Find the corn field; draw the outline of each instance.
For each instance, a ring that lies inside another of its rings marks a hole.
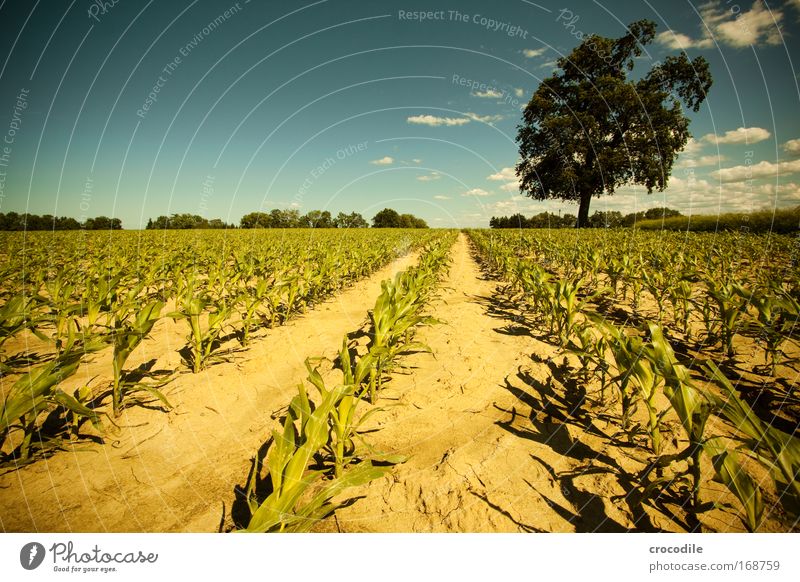
[[[387,418],[405,418],[401,378],[419,379],[418,389],[434,391],[434,382],[416,368],[420,360],[463,380],[432,405],[431,414],[465,392],[468,362],[478,360],[493,380],[479,387],[488,394],[534,356],[504,369],[499,353],[470,353],[476,330],[449,321],[461,308],[447,309],[447,300],[477,306],[489,322],[487,303],[506,306],[509,329],[526,330],[514,346],[537,342],[553,354],[540,368],[564,386],[563,401],[581,400],[589,427],[642,466],[624,475],[624,499],[656,513],[677,506],[685,517],[673,520],[681,531],[704,531],[710,512],[725,511],[739,521],[714,530],[796,529],[800,515],[800,397],[796,381],[800,352],[800,265],[789,237],[632,231],[504,231],[292,229],[287,230],[39,233],[0,234],[2,265],[0,272],[0,476],[18,474],[22,483],[41,467],[86,450],[109,455],[131,428],[152,425],[167,432],[172,423],[215,412],[251,451],[230,461],[239,475],[231,508],[223,502],[222,532],[316,532],[373,491],[384,501],[395,484],[414,477],[416,448],[387,446],[380,436]],[[266,356],[259,349],[272,337],[290,338],[302,319],[311,330],[348,291],[400,260],[407,266],[377,280],[361,312],[314,352],[300,340]],[[280,397],[233,399],[258,422],[238,428],[234,410],[222,411],[213,395],[236,392],[235,376],[248,362],[278,369],[291,350],[304,356],[298,377],[281,376]],[[489,298],[453,286],[453,269],[473,269],[492,290]],[[518,421],[515,407],[508,422],[495,396],[487,407],[499,415],[493,428]],[[486,460],[468,465],[482,487],[490,478],[479,471]],[[437,451],[436,472],[456,450]],[[190,391],[201,384],[211,386],[203,400]],[[424,487],[416,486],[425,507],[432,503]],[[0,490],[4,507],[12,507],[12,494]],[[513,446],[525,451],[531,441],[517,438]],[[459,415],[473,410],[465,404],[455,404]]]
[[[645,498],[655,499],[665,495],[681,496],[694,528],[699,529],[698,516],[714,506],[702,498],[708,479],[723,484],[737,500],[741,522],[748,531],[757,531],[761,523],[768,491],[777,510],[796,523],[800,512],[800,441],[796,434],[800,413],[796,372],[800,314],[800,271],[790,239],[778,236],[769,239],[741,234],[645,233],[634,231],[529,233],[473,231],[469,234],[485,264],[507,283],[506,291],[531,319],[544,338],[572,360],[572,372],[585,385],[594,386],[598,404],[613,411],[620,436],[632,446],[647,450],[650,459],[635,486]],[[758,384],[757,395],[744,398],[742,385]],[[667,439],[664,433],[677,421],[683,430]],[[760,409],[765,395],[779,405],[771,410]]]

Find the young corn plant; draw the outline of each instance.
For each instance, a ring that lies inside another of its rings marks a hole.
[[[758,527],[763,511],[763,504],[760,490],[750,476],[745,472],[733,450],[727,448],[720,437],[704,437],[705,428],[710,415],[720,407],[720,401],[712,395],[698,391],[690,381],[686,368],[677,363],[671,348],[658,327],[651,325],[651,332],[654,360],[664,374],[666,384],[665,392],[685,429],[689,438],[688,456],[690,461],[689,472],[692,482],[691,490],[692,494],[691,511],[695,518],[702,509],[699,498],[701,475],[700,465],[702,454],[707,454],[711,459],[717,480],[725,485],[737,498],[745,511],[744,523],[749,531],[755,531]],[[713,370],[720,371],[712,364]]]
[[[83,351],[63,354],[55,360],[32,370],[17,380],[12,386],[5,398],[0,413],[0,450],[7,448],[6,443],[17,435],[16,442],[10,445],[15,448],[6,454],[2,464],[20,465],[33,461],[37,455],[60,446],[60,441],[46,438],[40,431],[40,426],[36,423],[43,412],[59,407],[75,415],[88,419],[99,428],[100,420],[98,413],[87,407],[72,396],[57,388],[58,384],[77,371]]]
[[[759,462],[769,471],[778,491],[781,502],[788,514],[796,518],[800,515],[800,440],[796,436],[787,434],[761,420],[747,403],[741,400],[732,384],[713,362],[708,361],[705,366],[706,375],[722,390],[722,397],[712,397],[718,414],[730,422],[745,435],[744,452]]]
[[[332,404],[328,420],[330,433],[328,441],[334,457],[334,474],[336,478],[341,478],[345,467],[354,456],[356,448],[353,438],[356,430],[355,415],[359,399],[356,395],[356,390],[367,374],[367,370],[362,367],[358,374],[359,378],[352,377],[352,368],[345,338],[340,355],[345,378],[339,399]],[[306,360],[309,382],[317,388],[323,401],[329,397],[330,391],[326,388],[323,380],[317,369],[312,367],[310,361]]]
[[[676,284],[670,287],[668,294],[669,300],[673,307],[673,317],[675,322],[679,324],[681,332],[688,337],[690,332],[689,320],[692,310],[692,287],[690,281],[681,278]]]
[[[240,293],[237,303],[239,307],[242,321],[242,329],[241,342],[243,346],[249,345],[250,337],[250,333],[259,326],[259,324],[264,318],[264,306],[270,292],[268,279],[261,278],[254,286],[247,286]]]
[[[631,417],[636,412],[637,395],[631,382],[635,377],[636,367],[640,359],[642,346],[639,338],[627,336],[623,330],[608,322],[595,318],[596,322],[600,323],[604,334],[608,339],[608,348],[613,357],[616,374],[612,379],[619,391],[621,408],[621,427],[630,437],[631,431]]]
[[[124,381],[124,365],[132,353],[148,335],[159,318],[163,305],[162,301],[153,301],[145,306],[132,317],[130,312],[124,316],[115,318],[113,333],[113,375],[112,396],[113,412],[115,417],[120,415],[125,394],[141,389],[146,391],[160,400],[168,408],[172,408],[165,396],[155,387],[142,382],[130,383]]]
[[[7,340],[26,329],[30,329],[41,339],[47,341],[46,337],[36,330],[36,326],[40,318],[36,313],[37,303],[35,299],[20,293],[13,296],[0,308],[0,359],[0,374],[6,374],[9,370],[8,365],[4,363],[5,357],[3,350],[3,346]]]
[[[118,290],[123,275],[119,274],[113,277],[109,278],[101,276],[96,279],[89,279],[81,298],[81,306],[80,311],[86,318],[89,329],[93,328],[100,325],[100,316],[104,313],[108,314],[112,311],[118,299]]]
[[[382,290],[371,313],[374,334],[369,351],[375,363],[371,367],[367,390],[371,403],[375,404],[377,393],[380,389],[383,375],[399,355],[413,351],[431,351],[428,347],[421,343],[411,341],[411,337],[416,326],[438,323],[436,319],[420,313],[425,303],[425,282],[423,277],[417,275],[415,271],[409,270],[397,274],[394,280],[382,281]]]
[[[231,314],[232,308],[223,301],[214,302],[206,293],[195,291],[194,285],[188,285],[179,303],[179,309],[166,315],[174,320],[183,319],[187,321],[190,328],[188,339],[191,352],[191,365],[193,373],[199,373],[208,363],[212,356],[217,343],[225,328],[225,325]],[[209,307],[213,309],[207,312],[206,326],[203,325],[203,316]]]
[[[59,354],[71,351],[79,339],[81,330],[78,320],[81,305],[73,301],[72,297],[76,287],[68,281],[66,276],[62,275],[45,280],[45,288],[48,294],[48,299],[41,298],[49,307],[50,311],[46,318],[54,327],[53,339],[56,349]]]
[[[743,288],[739,291],[744,292],[744,298],[754,306],[758,313],[755,326],[765,351],[765,364],[769,366],[771,376],[775,376],[777,367],[783,354],[781,347],[796,327],[800,316],[800,303],[781,289],[775,289],[762,293],[755,293]]]
[[[710,456],[716,475],[716,480],[722,483],[739,501],[744,511],[744,517],[743,522],[748,531],[753,532],[757,531],[762,519],[764,508],[762,492],[752,478],[743,468],[738,458],[736,451],[728,448],[721,437],[713,437],[706,440],[704,447],[705,452]]]
[[[579,293],[583,285],[583,279],[572,280],[565,278],[557,281],[554,286],[554,293],[552,305],[552,316],[556,327],[556,331],[562,346],[567,345],[569,339],[573,333],[577,318],[585,302],[579,300]]]
[[[656,302],[658,312],[657,321],[661,323],[664,309],[664,303],[671,287],[669,284],[668,277],[662,269],[655,268],[651,269],[644,268],[642,271],[642,281],[644,286]]]
[[[618,290],[620,281],[623,280],[625,272],[625,267],[615,256],[605,263],[605,272],[608,277],[611,289],[614,297],[618,299]]]
[[[302,384],[298,386],[298,394],[293,400],[283,426],[283,432],[273,431],[273,442],[267,454],[267,464],[272,492],[260,502],[255,491],[256,475],[255,464],[248,483],[246,497],[251,516],[247,526],[243,531],[254,533],[277,532],[300,532],[310,530],[317,521],[333,513],[338,506],[332,499],[348,488],[365,484],[386,474],[391,467],[375,467],[369,462],[362,462],[342,473],[339,477],[323,481],[324,474],[320,471],[308,469],[312,459],[323,450],[329,440],[328,421],[332,411],[347,389],[345,385],[340,385],[327,392],[318,405],[313,407]]]
[[[573,335],[573,339],[566,348],[577,356],[581,364],[581,372],[584,382],[588,382],[590,373],[589,365],[594,361],[593,356],[596,348],[597,338],[591,325],[584,324],[577,326]]]
[[[746,292],[741,285],[724,281],[718,281],[714,279],[706,279],[707,293],[716,306],[716,313],[719,323],[723,352],[727,357],[732,358],[735,354],[733,343],[734,336],[738,330],[738,324],[741,317],[747,311],[748,301],[744,298]]]

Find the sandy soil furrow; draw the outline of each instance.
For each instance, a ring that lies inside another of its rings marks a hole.
[[[250,460],[275,424],[271,415],[286,406],[306,373],[304,363],[308,356],[335,355],[343,335],[362,326],[379,293],[381,281],[416,263],[419,255],[411,253],[286,324],[257,337],[246,351],[232,353],[230,362],[220,363],[198,374],[181,371],[165,391],[175,409],[167,414],[138,407],[128,408],[118,420],[119,430],[106,436],[104,445],[84,444],[0,477],[0,529],[7,531],[129,531],[137,532],[216,531],[226,501],[229,511],[235,485],[245,482]],[[162,334],[156,333],[140,348],[142,361],[156,357],[155,369],[183,369],[177,350],[183,346],[182,335],[171,327]],[[91,366],[110,372],[110,361],[104,366],[96,360]],[[88,381],[92,371],[79,373]]]
[[[354,494],[363,497],[320,526],[320,530],[400,532],[565,531],[622,531],[629,528],[676,529],[668,520],[641,514],[631,499],[611,500],[626,493],[618,477],[641,467],[612,446],[613,430],[597,410],[588,415],[583,408],[587,404],[579,389],[571,402],[564,387],[554,381],[552,368],[561,357],[552,345],[538,341],[514,321],[512,313],[504,308],[496,291],[497,282],[484,278],[471,254],[466,237],[462,234],[453,251],[453,264],[441,300],[431,311],[446,323],[421,330],[417,338],[431,347],[434,355],[422,354],[406,358],[412,374],[395,376],[381,396],[386,410],[376,421],[380,430],[370,434],[370,442],[379,450],[409,454],[410,460],[396,467],[392,476],[372,483]]]

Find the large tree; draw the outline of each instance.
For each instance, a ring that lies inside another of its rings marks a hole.
[[[542,200],[555,198],[579,202],[578,227],[588,226],[588,214],[592,197],[613,192],[624,184],[643,184],[649,192],[666,188],[675,158],[689,140],[689,121],[684,112],[684,106],[697,112],[712,83],[708,62],[700,56],[691,61],[684,52],[654,64],[645,75],[629,80],[636,59],[655,36],[655,24],[647,19],[631,23],[625,36],[615,39],[592,35],[587,38],[567,56],[557,60],[559,70],[541,83],[525,109],[517,138],[521,158],[516,168],[521,190],[534,199]]]

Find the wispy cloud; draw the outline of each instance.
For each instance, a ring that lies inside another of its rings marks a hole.
[[[520,88],[515,88],[514,91],[514,95],[519,98],[523,97],[525,94],[525,93],[524,89]]]
[[[470,118],[461,118],[439,117],[431,115],[417,115],[406,118],[408,123],[422,125],[427,125],[432,127],[447,126],[459,126],[464,125],[470,122]]]
[[[726,131],[723,135],[718,135],[711,133],[706,135],[702,138],[706,143],[729,144],[754,144],[765,140],[771,137],[771,133],[766,129],[755,127],[746,128],[742,127],[735,130]]]
[[[464,115],[475,121],[487,123],[492,123],[503,119],[503,115],[486,115],[482,116],[474,113],[469,112]]]
[[[473,188],[463,193],[462,196],[466,196],[468,197],[472,196],[479,197],[484,197],[492,195],[487,191],[483,189],[479,188]]]
[[[476,91],[471,93],[471,95],[477,97],[481,98],[494,99],[501,98],[503,97],[503,93],[494,89],[488,89],[484,91]]]
[[[472,121],[481,122],[490,124],[503,119],[503,115],[481,115],[471,112],[466,112],[462,118],[441,117],[430,115],[420,115],[408,117],[407,122],[412,124],[423,125],[434,127],[447,126],[445,127],[460,126],[470,123]]]
[[[547,47],[542,47],[537,49],[525,49],[522,51],[523,55],[527,58],[534,58],[542,55],[547,51]]]
[[[392,165],[394,162],[394,158],[393,158],[389,156],[385,156],[385,157],[378,159],[370,161],[371,164],[376,165]]]
[[[433,198],[437,200],[448,200],[452,199],[448,196],[442,195],[434,195]]]
[[[437,180],[441,178],[440,174],[436,172],[434,172],[430,174],[421,175],[416,177],[417,180],[420,181],[426,182],[433,181]]]

